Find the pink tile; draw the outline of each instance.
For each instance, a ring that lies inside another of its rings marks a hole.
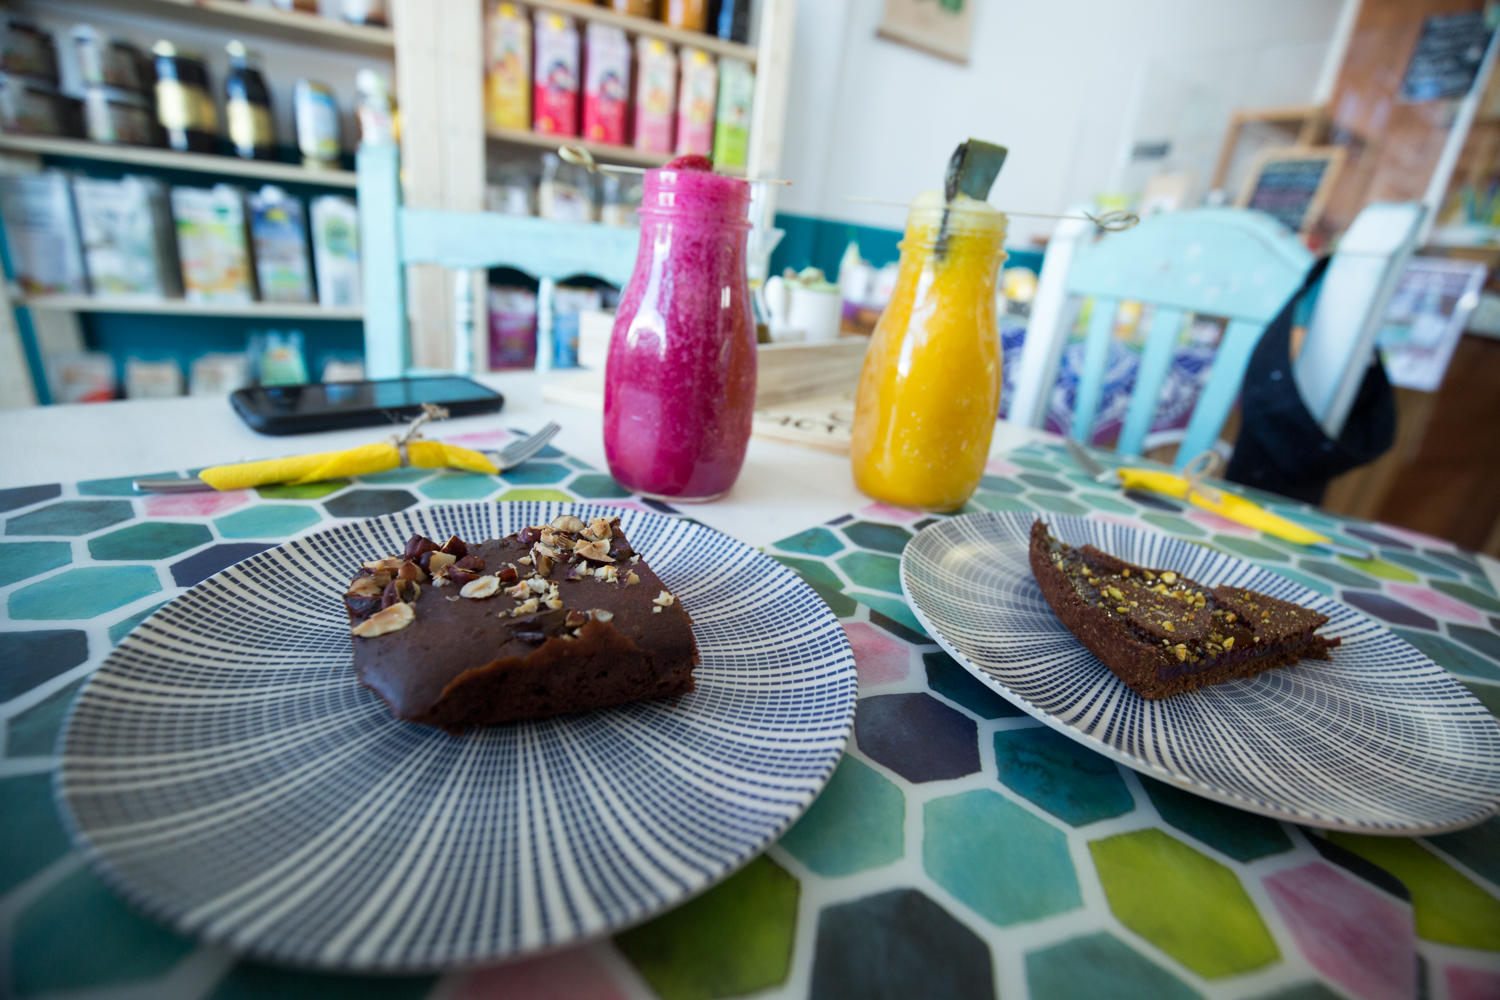
[[[481,431],[458,435],[444,436],[440,439],[446,442],[467,446],[500,444],[513,439],[517,436],[503,429]]]
[[[867,518],[874,518],[890,522],[903,523],[914,521],[925,516],[923,512],[899,508],[880,503],[874,503],[858,511],[859,516]]]
[[[628,1000],[598,961],[585,946],[537,958],[484,969],[471,973],[452,995],[453,1000]]]
[[[993,475],[1004,476],[1015,476],[1026,470],[1009,462],[999,459],[994,459],[986,463],[986,472]]]
[[[1500,971],[1450,966],[1445,972],[1450,1000],[1500,1000]]]
[[[892,683],[906,678],[909,672],[911,651],[908,645],[866,622],[850,622],[842,624],[852,648],[861,685],[878,685]]]
[[[145,500],[145,512],[147,516],[213,516],[247,502],[250,498],[250,491],[236,491],[153,495]]]
[[[1404,583],[1389,583],[1389,590],[1422,610],[1432,614],[1473,624],[1483,624],[1483,615],[1474,608],[1443,593]]]
[[[1415,995],[1417,974],[1413,912],[1355,879],[1320,861],[1265,877],[1264,886],[1306,959],[1324,976],[1359,1000],[1411,1000]]]
[[[1186,514],[1187,518],[1213,531],[1228,533],[1240,536],[1253,538],[1259,536],[1258,531],[1208,511],[1200,509],[1191,509]]]

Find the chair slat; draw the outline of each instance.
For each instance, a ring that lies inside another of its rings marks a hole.
[[[640,229],[589,224],[561,226],[549,220],[489,213],[407,208],[401,211],[401,249],[404,263],[430,263],[457,269],[469,269],[512,266],[539,277],[563,278],[580,273],[591,274],[622,287],[631,277],[640,237]]]
[[[398,152],[395,146],[364,146],[357,153],[358,174],[357,187],[361,244],[366,378],[398,378],[405,374],[408,363],[408,341],[405,328],[406,316],[397,215],[399,208]]]
[[[1227,326],[1216,353],[1207,382],[1203,388],[1181,444],[1174,465],[1180,468],[1197,455],[1211,447],[1219,434],[1238,395],[1250,357],[1264,330],[1264,324],[1256,321],[1232,320]]]
[[[1141,454],[1145,436],[1149,431],[1158,407],[1160,394],[1175,355],[1185,311],[1173,307],[1157,306],[1139,365],[1129,406],[1117,447],[1119,454],[1133,456]]]
[[[1086,336],[1084,359],[1075,404],[1071,436],[1080,443],[1087,443],[1092,433],[1100,403],[1115,319],[1120,302],[1118,298],[1099,296],[1094,299],[1091,316]]]

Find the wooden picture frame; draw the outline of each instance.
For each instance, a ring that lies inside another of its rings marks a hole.
[[[1334,146],[1302,147],[1267,148],[1258,154],[1235,203],[1237,207],[1258,209],[1276,217],[1295,232],[1305,234],[1318,222],[1345,157],[1345,149]]]
[[[1232,114],[1210,184],[1209,190],[1222,189],[1230,179],[1241,157],[1239,149],[1240,139],[1247,126],[1265,125],[1296,133],[1289,141],[1261,148],[1312,147],[1321,140],[1328,124],[1328,112],[1326,107],[1319,105],[1296,105],[1248,110],[1236,110]],[[1261,151],[1255,150],[1249,159]]]
[[[877,31],[878,37],[904,44],[936,56],[964,65],[969,63],[973,10],[978,0],[885,0],[884,11]]]

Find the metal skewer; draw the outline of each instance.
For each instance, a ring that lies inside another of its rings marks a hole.
[[[585,167],[591,172],[606,171],[616,173],[644,174],[648,168],[613,164],[604,164],[597,162],[589,150],[581,146],[561,145],[558,149],[558,156],[566,162]],[[790,186],[793,182],[789,180],[768,178],[747,179],[748,183],[776,184]]]
[[[1090,221],[1106,231],[1118,231],[1131,228],[1140,222],[1138,215],[1121,211],[1112,211],[1096,215],[1086,212],[1081,215],[1073,215],[1012,211],[1004,209],[996,209],[1006,215],[1012,216]],[[883,205],[905,208],[909,208],[911,203],[890,199],[885,199],[862,196],[847,195],[844,200],[850,202]]]

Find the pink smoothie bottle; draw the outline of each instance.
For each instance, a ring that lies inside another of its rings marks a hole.
[[[604,445],[610,472],[619,483],[635,492],[669,501],[704,501],[723,496],[734,483],[743,463],[750,434],[756,384],[756,340],[745,270],[749,184],[711,172],[707,159],[687,155],[646,173],[640,212],[642,231],[635,269],[620,302],[607,358],[604,405]]]

